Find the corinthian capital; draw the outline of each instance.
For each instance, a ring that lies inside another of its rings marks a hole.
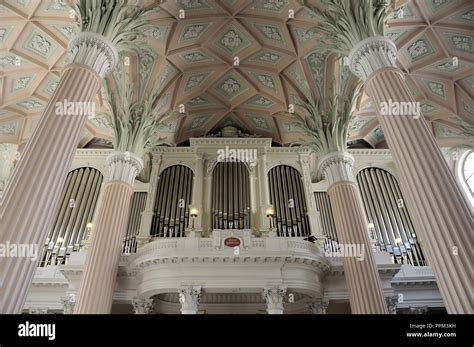
[[[353,172],[354,158],[349,153],[345,152],[334,152],[326,155],[320,158],[318,162],[318,174],[319,178],[323,177],[327,179],[330,185],[342,181],[354,181]]]
[[[360,78],[365,81],[375,72],[381,69],[389,67],[396,68],[397,49],[395,44],[390,40],[384,37],[370,37],[358,43],[351,51],[349,57],[349,66],[351,71]]]
[[[142,159],[141,159],[132,153],[128,152],[112,152],[106,159],[109,169],[109,181],[122,181],[131,185],[133,185],[135,178],[143,168],[144,166]]]
[[[112,69],[119,60],[118,52],[110,40],[103,36],[92,32],[80,32],[71,39],[68,48],[70,59],[70,63],[82,64],[89,67],[99,74],[100,77],[104,77],[108,71]]]

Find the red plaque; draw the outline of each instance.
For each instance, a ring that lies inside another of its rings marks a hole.
[[[229,237],[224,240],[224,245],[228,247],[235,247],[240,245],[240,239],[235,237]]]

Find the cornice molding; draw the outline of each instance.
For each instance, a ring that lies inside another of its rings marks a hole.
[[[391,158],[391,153],[389,149],[348,149],[347,152],[352,155],[355,156],[369,156],[373,157],[376,156],[380,156],[386,158]]]
[[[264,146],[271,147],[272,139],[270,138],[190,138],[190,143],[191,147],[207,146],[214,145],[251,145]]]

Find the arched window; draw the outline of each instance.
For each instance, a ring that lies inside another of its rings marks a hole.
[[[409,263],[413,265],[425,265],[424,255],[418,242],[417,236],[400,189],[397,180],[387,171],[377,168],[367,168],[360,171],[357,175],[357,180],[369,225],[368,226],[371,240],[378,249],[389,252],[396,263]]]
[[[233,161],[218,162],[213,171],[212,182],[212,209],[211,213],[213,229],[246,229],[250,228],[250,183],[248,170],[244,163],[237,160]]]
[[[151,230],[150,235],[157,237],[184,237],[186,228],[188,224],[189,214],[189,207],[191,200],[193,181],[194,175],[191,169],[182,165],[175,165],[165,169],[160,176],[157,189]]]
[[[270,201],[273,206],[274,210],[273,224],[277,229],[278,236],[289,237],[301,237],[310,235],[310,230],[304,191],[303,182],[300,173],[293,167],[284,165],[280,165],[271,169],[268,174],[270,195]]]
[[[46,240],[45,247],[40,266],[63,264],[65,263],[73,251],[79,251],[85,238],[90,230],[88,223],[92,222],[103,178],[103,176],[97,169],[88,167],[82,167],[69,172],[63,189],[53,225]]]

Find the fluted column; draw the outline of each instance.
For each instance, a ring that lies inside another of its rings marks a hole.
[[[157,195],[157,188],[160,179],[159,175],[161,162],[161,155],[157,155],[157,157],[153,156],[152,163],[152,168],[150,176],[150,180],[148,188],[146,204],[145,209],[142,213],[142,217],[139,234],[136,238],[137,240],[138,247],[142,246],[150,237],[150,233],[154,214],[154,210],[155,202]]]
[[[347,287],[349,294],[351,310],[353,314],[384,314],[388,313],[380,279],[368,235],[367,221],[365,216],[361,199],[352,172],[354,161],[353,157],[347,153],[335,152],[322,157],[318,163],[319,174],[327,179],[329,184],[328,193],[335,222],[337,235],[341,246],[345,247],[349,246],[358,247],[363,250],[363,255],[359,257],[347,255],[343,257],[343,264]]]
[[[181,314],[197,314],[198,312],[199,304],[201,296],[201,287],[189,287],[187,288],[180,288],[178,291],[179,297],[179,301],[181,304]]]
[[[71,63],[64,68],[57,88],[49,101],[33,134],[26,146],[7,186],[0,204],[0,244],[34,244],[40,249],[44,244],[50,228],[58,200],[79,141],[89,109],[78,106],[92,104],[100,88],[101,79],[114,65],[118,59],[117,51],[109,41],[100,35],[89,33],[80,33],[70,42],[69,49]],[[36,263],[27,258],[13,258],[1,257],[0,262],[0,313],[20,313],[36,268]],[[66,110],[60,110],[70,105]]]
[[[74,313],[87,313],[106,314],[111,312],[113,297],[120,257],[122,249],[122,241],[125,235],[129,209],[133,192],[133,185],[135,178],[143,168],[143,160],[128,152],[113,152],[106,158],[109,169],[109,178],[104,187],[103,201],[98,212],[97,223],[93,227],[90,246],[87,254],[82,278],[78,293],[78,298]]]
[[[309,159],[308,155],[299,154],[302,173],[302,178],[304,189],[305,198],[308,218],[310,226],[311,235],[315,235],[317,239],[323,239],[322,229],[319,224],[317,216],[317,212],[314,200],[314,194],[312,190],[312,182],[311,177]]]
[[[419,104],[415,102],[406,84],[403,73],[396,65],[397,50],[394,43],[384,37],[373,37],[360,42],[350,53],[350,66],[352,71],[365,81],[366,91],[376,105],[377,115],[398,171],[400,175],[400,181],[404,194],[409,201],[419,225],[419,232],[429,263],[433,270],[448,313],[473,313],[472,294],[473,290],[472,277],[472,252],[474,223],[472,212],[445,160],[425,119],[419,112]],[[392,112],[386,108],[392,105],[405,106],[410,112]],[[408,105],[414,106],[409,110]]]
[[[283,304],[286,292],[286,288],[265,288],[263,292],[263,297],[267,305],[267,314],[284,314],[284,309]]]
[[[269,230],[270,226],[270,222],[266,215],[267,210],[273,206],[270,203],[269,184],[267,172],[266,157],[265,152],[259,152],[258,165],[258,174],[259,194],[260,198],[259,205],[260,217],[260,231]]]
[[[203,191],[204,183],[204,159],[202,153],[197,153],[195,159],[194,173],[193,182],[192,203],[189,209],[191,211],[192,208],[196,208],[198,210],[198,214],[194,221],[194,229],[198,231],[202,231],[203,205],[203,199],[204,189]],[[189,220],[189,228],[191,228],[193,222],[191,217]]]
[[[259,185],[260,191],[259,189],[260,195],[260,204],[265,205],[269,205],[270,203],[269,185],[268,181],[268,177],[266,167],[266,154],[261,152],[258,162]]]

